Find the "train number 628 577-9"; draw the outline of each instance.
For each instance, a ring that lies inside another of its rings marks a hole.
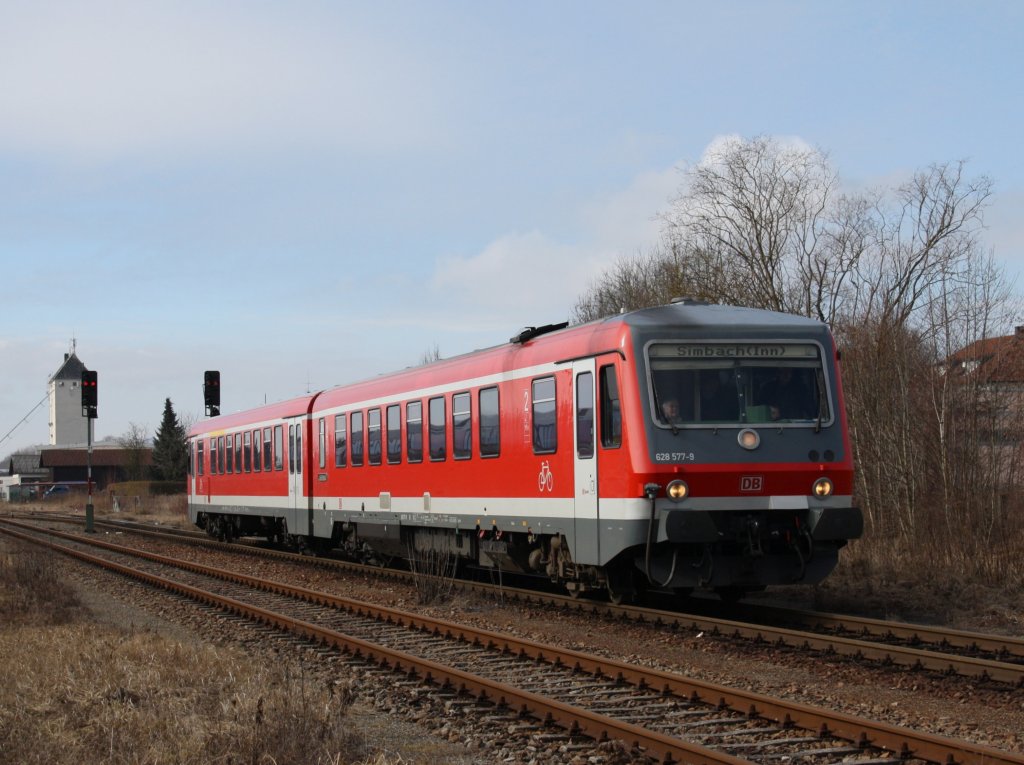
[[[695,452],[658,452],[655,456],[655,462],[662,462],[675,463],[680,462],[691,462],[695,461]]]

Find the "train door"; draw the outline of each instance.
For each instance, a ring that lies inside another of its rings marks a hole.
[[[583,564],[597,564],[600,560],[599,538],[598,459],[595,441],[595,359],[573,361],[574,463],[574,518],[576,549],[575,560]]]
[[[187,510],[191,521],[195,517],[193,507],[196,504],[198,491],[197,488],[199,481],[199,463],[197,457],[197,453],[198,445],[202,441],[199,439],[188,439],[188,455],[187,492]],[[199,450],[198,455],[201,459],[202,451]]]
[[[308,466],[304,464],[303,424],[304,420],[300,418],[289,419],[288,430],[288,476],[289,498],[288,529],[291,534],[300,535],[305,535],[310,533],[307,509],[308,503],[304,495],[304,483],[303,479],[304,471]]]
[[[199,489],[200,477],[202,473],[202,465],[203,451],[201,447],[202,442],[201,439],[189,439],[188,443],[189,455],[189,467],[187,479],[188,497],[188,502],[191,506],[196,501]]]

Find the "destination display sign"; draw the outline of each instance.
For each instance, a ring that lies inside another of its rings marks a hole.
[[[762,344],[742,343],[663,343],[652,345],[649,350],[650,358],[721,359],[800,359],[815,358],[819,355],[817,346],[805,344],[780,344],[766,343]]]

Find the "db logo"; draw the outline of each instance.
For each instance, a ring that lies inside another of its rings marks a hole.
[[[740,492],[759,492],[763,490],[763,476],[742,476],[740,482]]]

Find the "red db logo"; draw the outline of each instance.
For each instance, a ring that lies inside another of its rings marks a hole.
[[[740,492],[759,492],[763,490],[763,476],[742,476],[740,483]]]

